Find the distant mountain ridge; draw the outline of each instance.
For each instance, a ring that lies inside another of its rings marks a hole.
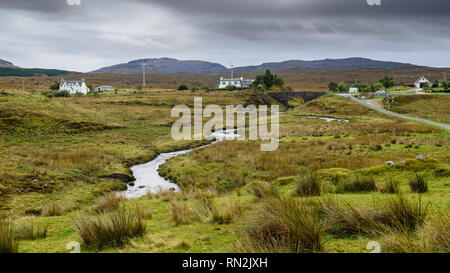
[[[221,73],[227,70],[225,66],[215,63],[193,60],[178,60],[170,58],[152,58],[148,59],[143,59],[135,60],[130,62],[102,68],[89,73],[109,73],[132,74],[143,73],[142,63],[146,65],[146,69],[149,73],[166,74],[186,72],[203,73]]]
[[[169,58],[152,58],[148,59],[140,59],[129,62],[102,68],[89,73],[106,73],[135,74],[142,73],[142,64],[146,64],[146,70],[148,73],[163,74],[192,74],[201,73],[216,74],[227,73],[228,69],[221,64],[195,60],[180,60]],[[415,66],[414,64],[375,60],[365,58],[353,57],[354,58],[317,60],[310,61],[296,60],[292,60],[280,62],[272,62],[254,66],[246,66],[234,68],[235,73],[250,73],[263,71],[269,69],[273,71],[303,69],[303,70],[320,69],[343,69],[366,68],[393,68],[411,66]]]
[[[0,59],[0,67],[3,68],[19,68],[19,67],[14,65],[13,63]]]
[[[345,69],[368,68],[393,68],[411,66],[416,66],[412,64],[386,61],[373,60],[365,58],[353,57],[354,58],[336,59],[331,59],[307,61],[299,60],[292,60],[280,62],[276,62],[266,63],[256,66],[251,66],[239,67],[235,68],[235,73],[247,73],[263,71],[269,69],[273,71],[282,70],[287,70],[302,69],[306,70],[315,69],[323,70],[330,69]]]

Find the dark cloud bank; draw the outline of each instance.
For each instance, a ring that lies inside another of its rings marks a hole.
[[[381,0],[382,6],[370,6],[363,0],[208,0],[81,0],[81,6],[68,6],[65,0],[2,0],[0,4],[0,58],[12,61],[18,65],[60,68],[83,71],[90,71],[99,67],[146,57],[172,57],[182,59],[198,59],[219,62],[223,64],[247,65],[291,59],[318,59],[357,56],[435,66],[450,66],[450,20],[448,15],[450,0]]]

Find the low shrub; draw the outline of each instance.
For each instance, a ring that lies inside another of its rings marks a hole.
[[[374,151],[379,151],[383,150],[383,146],[379,144],[373,144],[375,145],[371,145],[369,146],[369,150]]]
[[[50,91],[42,92],[42,96],[43,95],[49,98],[58,97],[70,97],[70,92],[66,90],[63,90],[59,91]]]
[[[182,91],[189,90],[189,87],[185,84],[181,84],[178,88],[179,91]]]

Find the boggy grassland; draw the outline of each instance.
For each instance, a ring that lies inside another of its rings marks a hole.
[[[251,94],[234,92],[163,92],[49,99],[39,94],[5,91],[0,94],[0,199],[2,219],[0,223],[0,251],[21,252],[68,252],[66,245],[72,241],[81,242],[83,252],[367,252],[368,241],[379,241],[383,252],[450,252],[449,212],[450,197],[449,133],[436,128],[389,117],[358,105],[346,99],[328,95],[300,106],[280,116],[281,144],[276,152],[260,153],[260,142],[227,140],[170,160],[160,168],[161,174],[177,183],[184,192],[151,194],[136,200],[125,200],[112,192],[124,189],[131,175],[129,166],[150,160],[159,153],[201,145],[205,142],[175,142],[170,135],[171,124],[170,110],[174,105],[185,104],[193,107],[194,96],[203,96],[203,104],[247,104]],[[349,123],[303,118],[300,115],[315,115],[348,119]],[[395,166],[383,165],[387,161],[395,161]],[[427,156],[425,160],[416,159],[417,154]]]
[[[446,95],[416,95],[412,96],[400,96],[396,98],[395,104],[392,110],[399,113],[411,116],[418,117],[448,124],[450,123],[450,96]]]

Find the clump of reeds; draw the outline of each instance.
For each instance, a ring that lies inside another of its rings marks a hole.
[[[105,213],[95,216],[83,216],[75,221],[75,228],[78,234],[82,239],[85,245],[96,249],[100,249],[107,246],[122,246],[128,242],[131,238],[144,235],[146,226],[145,222],[146,214],[140,209],[127,210],[121,208],[111,213]]]
[[[15,236],[15,231],[14,227],[11,223],[1,220],[0,221],[0,253],[17,253],[18,251],[18,245]]]
[[[297,182],[296,193],[300,196],[306,197],[309,196],[320,196],[321,194],[321,181],[320,181],[318,173],[316,171],[312,171],[301,177],[297,180]]]
[[[428,183],[421,174],[416,174],[414,177],[410,178],[409,184],[412,191],[416,193],[424,193],[428,191]]]
[[[302,201],[290,196],[269,198],[260,203],[254,211],[246,218],[242,228],[243,231],[240,238],[238,247],[241,251],[261,253],[284,253],[291,252],[296,253],[319,252],[323,250],[322,235],[322,227],[317,210]]]

